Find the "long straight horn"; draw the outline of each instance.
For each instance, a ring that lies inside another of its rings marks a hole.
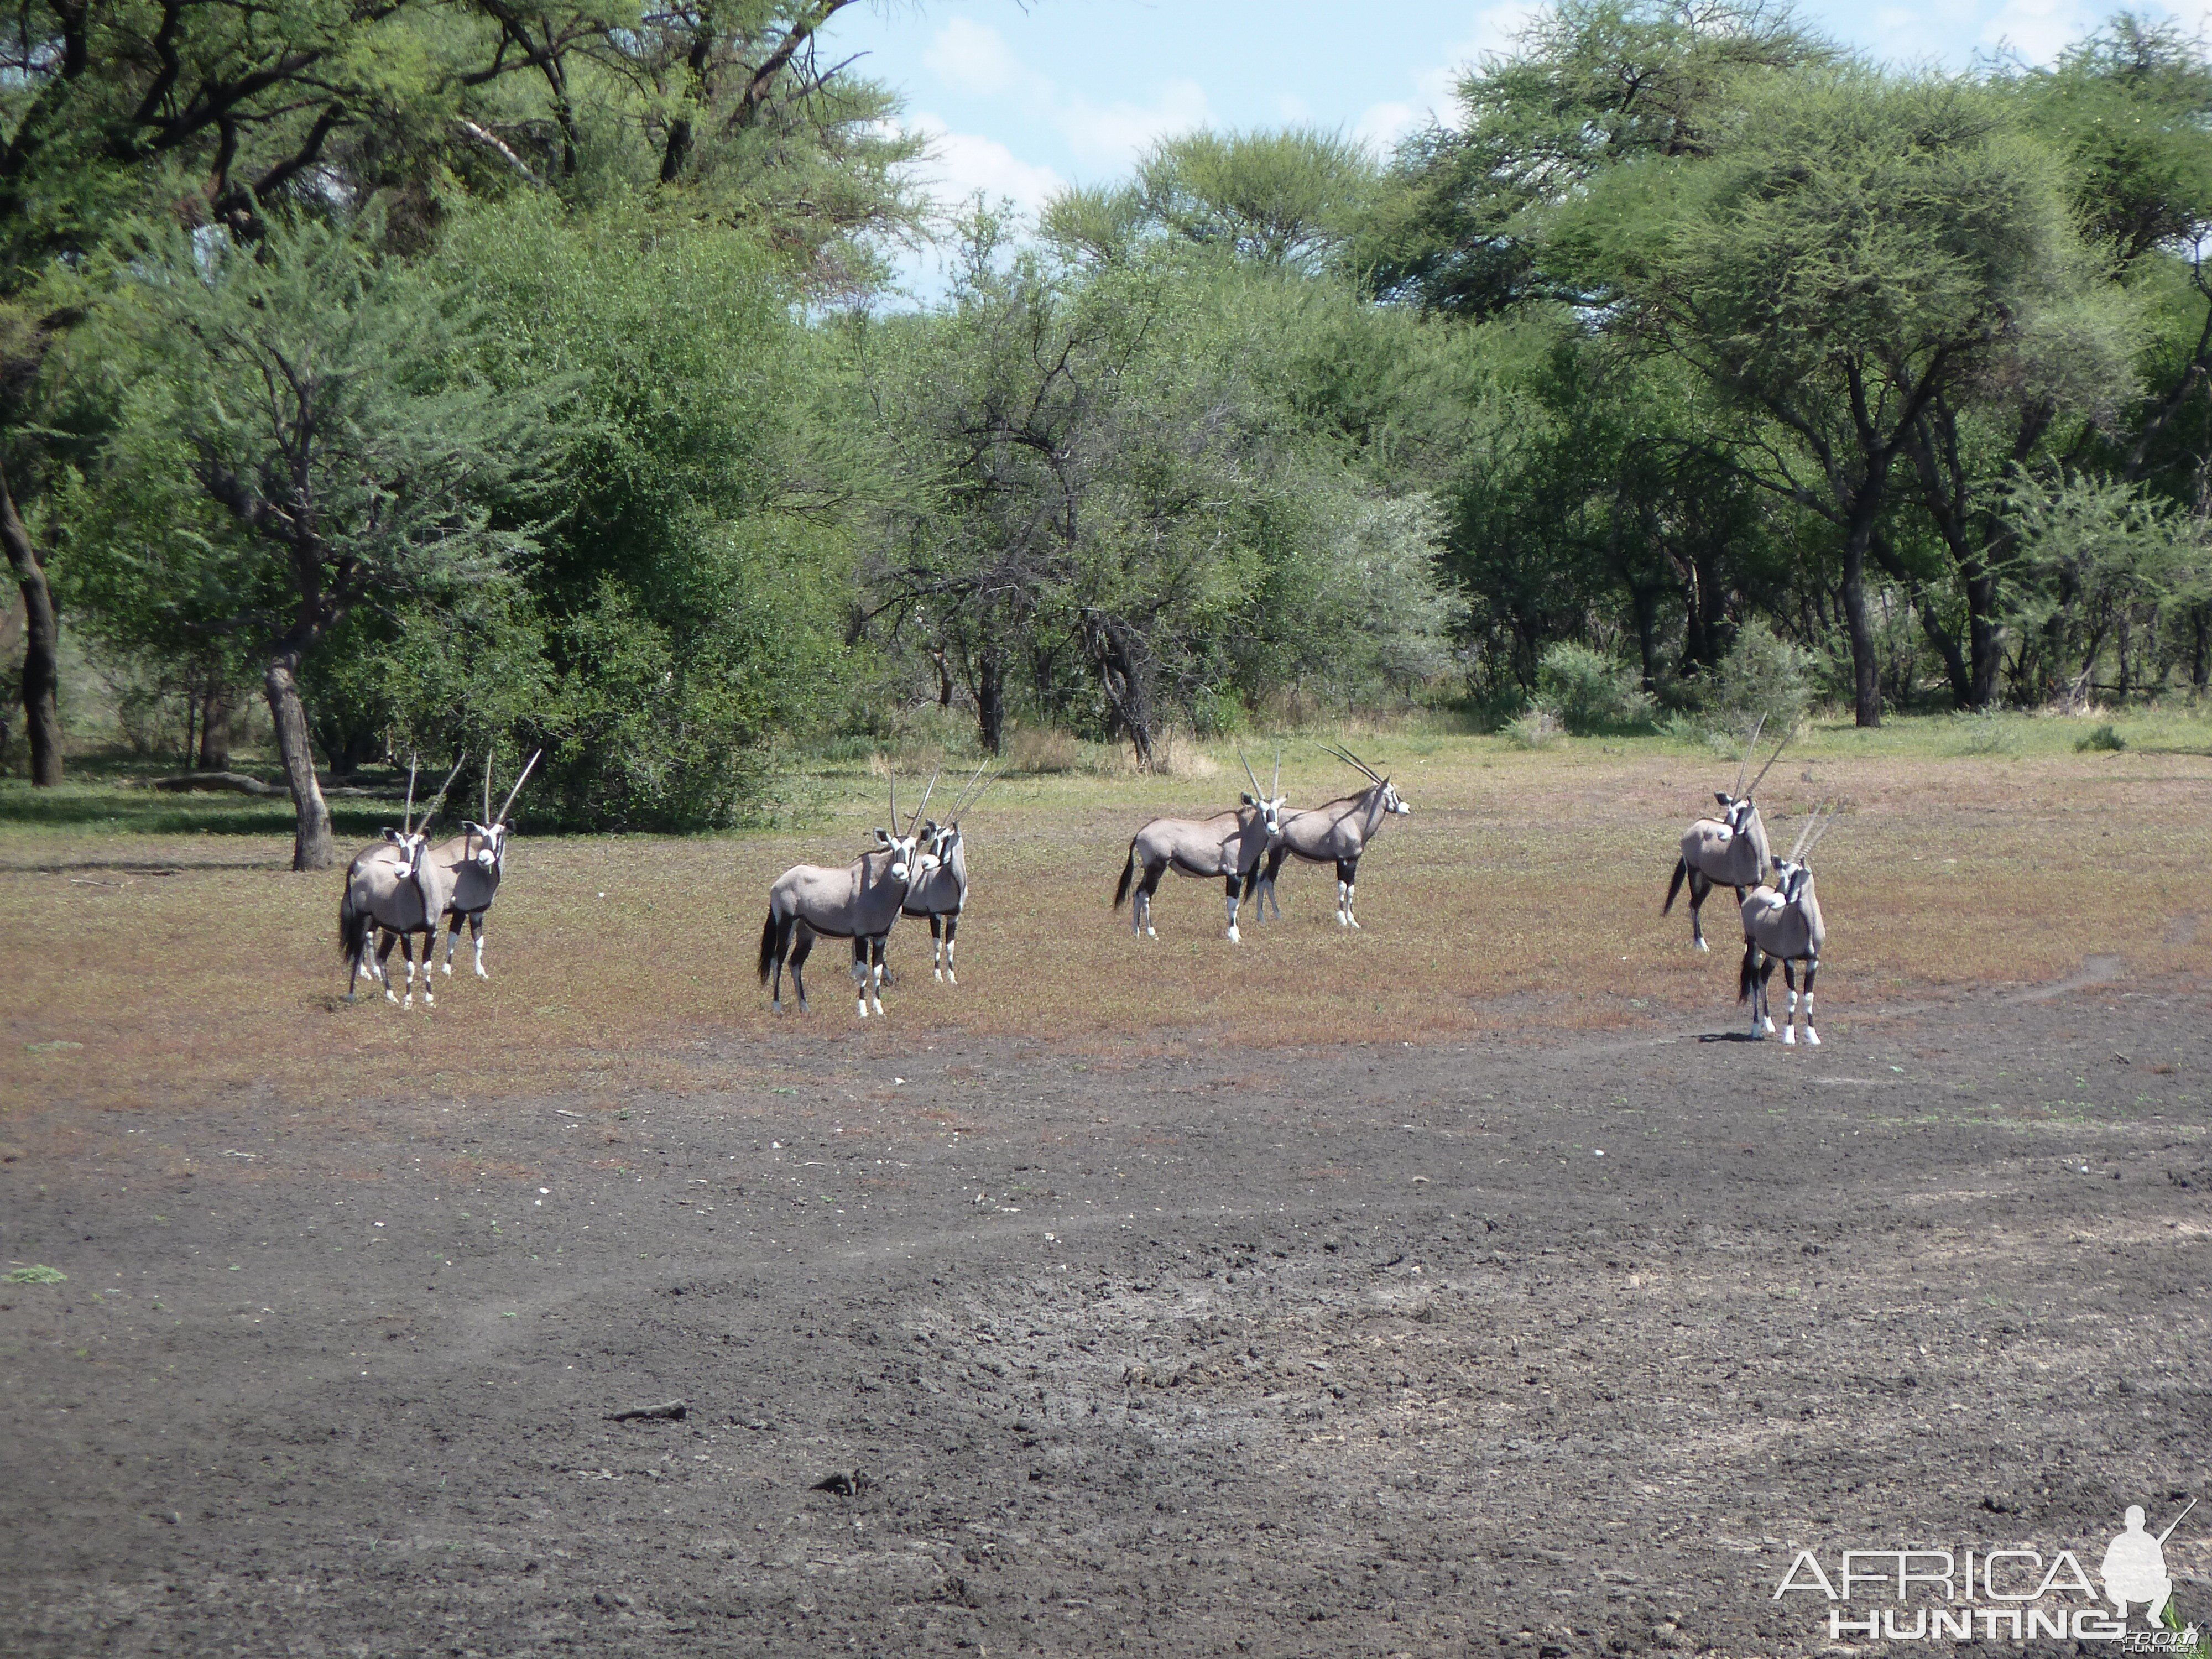
[[[920,804],[915,808],[907,832],[909,836],[914,835],[936,783],[941,773],[941,766],[933,775]]]
[[[418,833],[427,833],[428,828],[441,806],[448,788],[465,763],[465,750],[457,760],[454,766],[428,808],[416,829]]]
[[[1800,855],[1802,860],[1808,860],[1812,854],[1840,814],[1840,805],[1831,807]]]
[[[493,785],[493,772],[496,757],[488,750],[483,776],[483,815],[480,822],[488,828],[493,822],[490,813],[490,799]]]
[[[1237,747],[1237,753],[1247,773],[1254,797],[1257,799],[1266,799],[1255,775],[1240,746]]]
[[[963,789],[946,822],[957,825],[962,816],[996,779],[998,774],[986,779],[983,775],[989,763],[988,758]]]
[[[1346,748],[1340,745],[1322,745],[1331,752],[1366,775],[1371,781],[1379,784],[1383,781],[1382,778],[1370,766]]]
[[[1750,761],[1753,757],[1766,717],[1762,714],[1745,744],[1740,762],[1739,769],[1733,793],[1739,799],[1745,793],[1744,785]]]
[[[1281,757],[1281,750],[1279,744],[1276,754],[1273,780],[1269,792],[1269,798],[1272,799],[1279,793],[1279,781]]]
[[[1789,855],[1789,861],[1795,862],[1799,860],[1820,820],[1820,809],[1816,807],[1803,823]]]
[[[890,786],[890,822],[892,830],[896,832],[898,816],[896,792],[895,764],[890,770],[889,775]]]
[[[418,761],[418,757],[410,754],[410,777],[406,801],[403,812],[403,835],[412,833],[412,810]]]
[[[516,780],[500,811],[497,819],[493,821],[503,824],[506,821],[519,792],[542,756],[542,749],[534,752]]]
[[[1368,771],[1350,752],[1340,746],[1326,743],[1317,743],[1316,746],[1321,748],[1327,753],[1360,771],[1364,775]]]
[[[1760,783],[1797,732],[1800,726],[1794,722],[1790,730],[1786,732],[1781,743],[1751,785],[1750,793],[1755,794]]]

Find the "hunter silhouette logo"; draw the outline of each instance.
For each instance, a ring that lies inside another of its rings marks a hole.
[[[2125,1510],[2124,1531],[2108,1546],[2100,1569],[2106,1595],[2124,1622],[2131,1603],[2145,1603],[2145,1621],[2157,1628],[2174,1587],[2166,1567],[2162,1547],[2197,1502],[2193,1498],[2164,1531],[2154,1537],[2144,1532],[2145,1510],[2139,1505],[2131,1505]]]
[[[2160,1534],[2147,1532],[2143,1507],[2130,1505],[2100,1561],[2101,1594],[2074,1550],[2062,1548],[2049,1556],[2034,1547],[1851,1548],[1832,1558],[1833,1572],[1812,1549],[1798,1550],[1772,1595],[1778,1602],[1796,1593],[1812,1594],[1827,1603],[1827,1633],[1832,1642],[1850,1635],[1888,1641],[2035,1641],[2048,1639],[2116,1643],[2124,1651],[2197,1652],[2198,1633],[2163,1628],[2174,1586],[2163,1547],[2197,1503],[2193,1498]],[[2130,1631],[2130,1613],[2139,1608],[2147,1629]]]

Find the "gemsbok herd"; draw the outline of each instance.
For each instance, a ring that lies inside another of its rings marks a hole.
[[[970,888],[961,818],[988,787],[988,762],[966,781],[942,823],[923,817],[938,781],[933,777],[902,830],[895,777],[890,783],[890,819],[857,860],[843,866],[795,866],[772,883],[759,945],[758,974],[779,1013],[786,968],[801,1012],[808,1007],[801,972],[817,938],[850,941],[858,1017],[882,1016],[888,936],[902,915],[930,922],[934,978],[955,985],[954,948]],[[1282,916],[1274,886],[1285,858],[1334,866],[1339,927],[1358,930],[1353,907],[1359,860],[1389,818],[1412,814],[1390,781],[1343,745],[1320,745],[1364,776],[1364,787],[1311,808],[1292,809],[1280,789],[1281,752],[1267,790],[1239,750],[1249,787],[1237,806],[1206,818],[1156,817],[1132,836],[1112,900],[1115,910],[1130,902],[1133,933],[1153,939],[1152,898],[1166,872],[1224,882],[1229,942],[1240,943],[1240,905],[1251,901],[1254,922]],[[485,922],[500,884],[514,803],[540,756],[531,757],[497,813],[491,812],[492,765],[485,766],[483,822],[464,821],[462,833],[433,848],[428,832],[463,761],[459,761],[418,821],[414,818],[415,769],[411,763],[403,823],[352,860],[339,913],[340,948],[351,968],[347,1001],[364,973],[382,987],[386,999],[410,1008],[415,996],[414,939],[422,937],[422,1001],[434,1006],[430,978],[440,923],[447,927],[444,970],[448,975],[464,921],[472,934],[477,976],[489,979],[483,962]],[[1753,796],[1796,733],[1794,727],[1746,787],[1764,720],[1753,727],[1742,751],[1733,793],[1715,792],[1722,816],[1695,820],[1686,832],[1661,914],[1668,914],[1686,882],[1694,950],[1706,951],[1701,907],[1717,885],[1734,890],[1745,935],[1737,1000],[1750,1006],[1753,1040],[1775,1033],[1767,988],[1776,964],[1782,966],[1790,998],[1781,1041],[1795,1045],[1802,1014],[1804,1042],[1817,1046],[1812,996],[1826,933],[1809,860],[1837,815],[1832,806],[1809,816],[1787,858],[1773,854]],[[385,965],[397,943],[406,970],[405,999],[395,993]]]

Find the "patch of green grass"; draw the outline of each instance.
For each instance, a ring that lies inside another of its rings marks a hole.
[[[7,1275],[8,1283],[15,1284],[56,1284],[66,1281],[66,1275],[59,1270],[43,1265],[33,1265],[12,1269]]]

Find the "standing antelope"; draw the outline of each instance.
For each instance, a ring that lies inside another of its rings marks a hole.
[[[1312,809],[1283,814],[1281,841],[1271,849],[1256,885],[1255,922],[1264,920],[1268,905],[1273,904],[1275,918],[1281,918],[1274,896],[1276,877],[1287,854],[1311,863],[1334,863],[1338,879],[1337,918],[1341,927],[1359,927],[1352,910],[1356,872],[1363,852],[1389,816],[1410,816],[1412,810],[1398,795],[1389,781],[1345,748],[1322,744],[1324,750],[1347,763],[1371,780],[1367,789]]]
[[[454,871],[453,886],[448,907],[448,925],[442,969],[449,976],[463,920],[466,921],[471,935],[477,977],[489,979],[483,962],[486,920],[501,880],[505,848],[509,831],[509,814],[521,787],[542,756],[542,750],[534,753],[514,783],[496,817],[491,813],[492,760],[488,757],[484,781],[484,822],[464,821],[463,834],[431,850],[429,856]]]
[[[1132,908],[1133,933],[1157,938],[1151,923],[1152,898],[1167,869],[1200,878],[1224,879],[1229,941],[1241,943],[1237,918],[1241,890],[1252,882],[1261,858],[1281,838],[1283,796],[1272,791],[1263,792],[1240,749],[1239,756],[1252,787],[1237,809],[1202,820],[1158,818],[1144,825],[1132,839],[1113,900],[1116,911],[1129,896],[1136,871],[1141,866],[1145,872]],[[1279,751],[1274,781],[1279,785]]]
[[[1795,733],[1793,726],[1747,791],[1743,781],[1765,720],[1762,715],[1745,746],[1734,793],[1714,793],[1724,815],[1720,819],[1703,818],[1694,821],[1680,839],[1680,852],[1662,908],[1662,916],[1668,914],[1686,878],[1689,884],[1694,950],[1709,951],[1702,929],[1701,907],[1715,885],[1732,886],[1740,902],[1749,889],[1765,879],[1771,852],[1764,825],[1753,798],[1758,787]]]
[[[1825,818],[1817,811],[1808,818],[1788,858],[1775,860],[1773,886],[1758,886],[1741,906],[1746,945],[1739,978],[1739,1001],[1751,1004],[1751,1036],[1756,1041],[1774,1031],[1768,988],[1775,963],[1780,961],[1790,996],[1782,1039],[1784,1044],[1795,1044],[1799,1001],[1793,965],[1805,963],[1802,1006],[1806,1043],[1817,1047],[1820,1041],[1813,1024],[1814,984],[1825,939],[1825,926],[1808,860],[1837,815],[1832,809]]]
[[[760,945],[758,977],[765,984],[774,970],[773,1007],[781,1012],[781,981],[787,960],[801,1012],[808,1008],[800,970],[817,936],[854,940],[854,971],[860,1018],[867,1017],[872,988],[875,1013],[883,1014],[879,984],[872,985],[868,957],[879,972],[886,938],[899,915],[911,882],[926,877],[936,868],[935,854],[917,848],[915,835],[898,836],[895,779],[891,789],[891,831],[873,830],[878,847],[848,866],[835,868],[801,865],[788,870],[773,884]]]
[[[981,765],[941,825],[933,821],[922,822],[917,845],[938,859],[937,868],[910,883],[902,908],[903,915],[929,920],[933,938],[933,977],[942,981],[957,985],[953,963],[956,936],[969,888],[960,817],[992,781],[984,778]],[[921,808],[916,808],[915,818],[920,821]]]
[[[350,865],[339,914],[340,948],[351,964],[347,1000],[352,1001],[358,978],[366,966],[382,984],[387,1000],[397,1002],[385,965],[395,940],[401,945],[407,972],[407,996],[402,1006],[411,1008],[416,987],[412,935],[423,933],[422,993],[426,1008],[435,1006],[429,978],[437,928],[453,895],[453,872],[428,855],[428,830],[462,761],[458,762],[418,823],[412,821],[413,765],[401,831],[385,827],[383,839],[399,851],[397,860],[386,855],[384,846],[366,849]],[[373,933],[380,933],[382,941],[373,968],[366,963]]]

